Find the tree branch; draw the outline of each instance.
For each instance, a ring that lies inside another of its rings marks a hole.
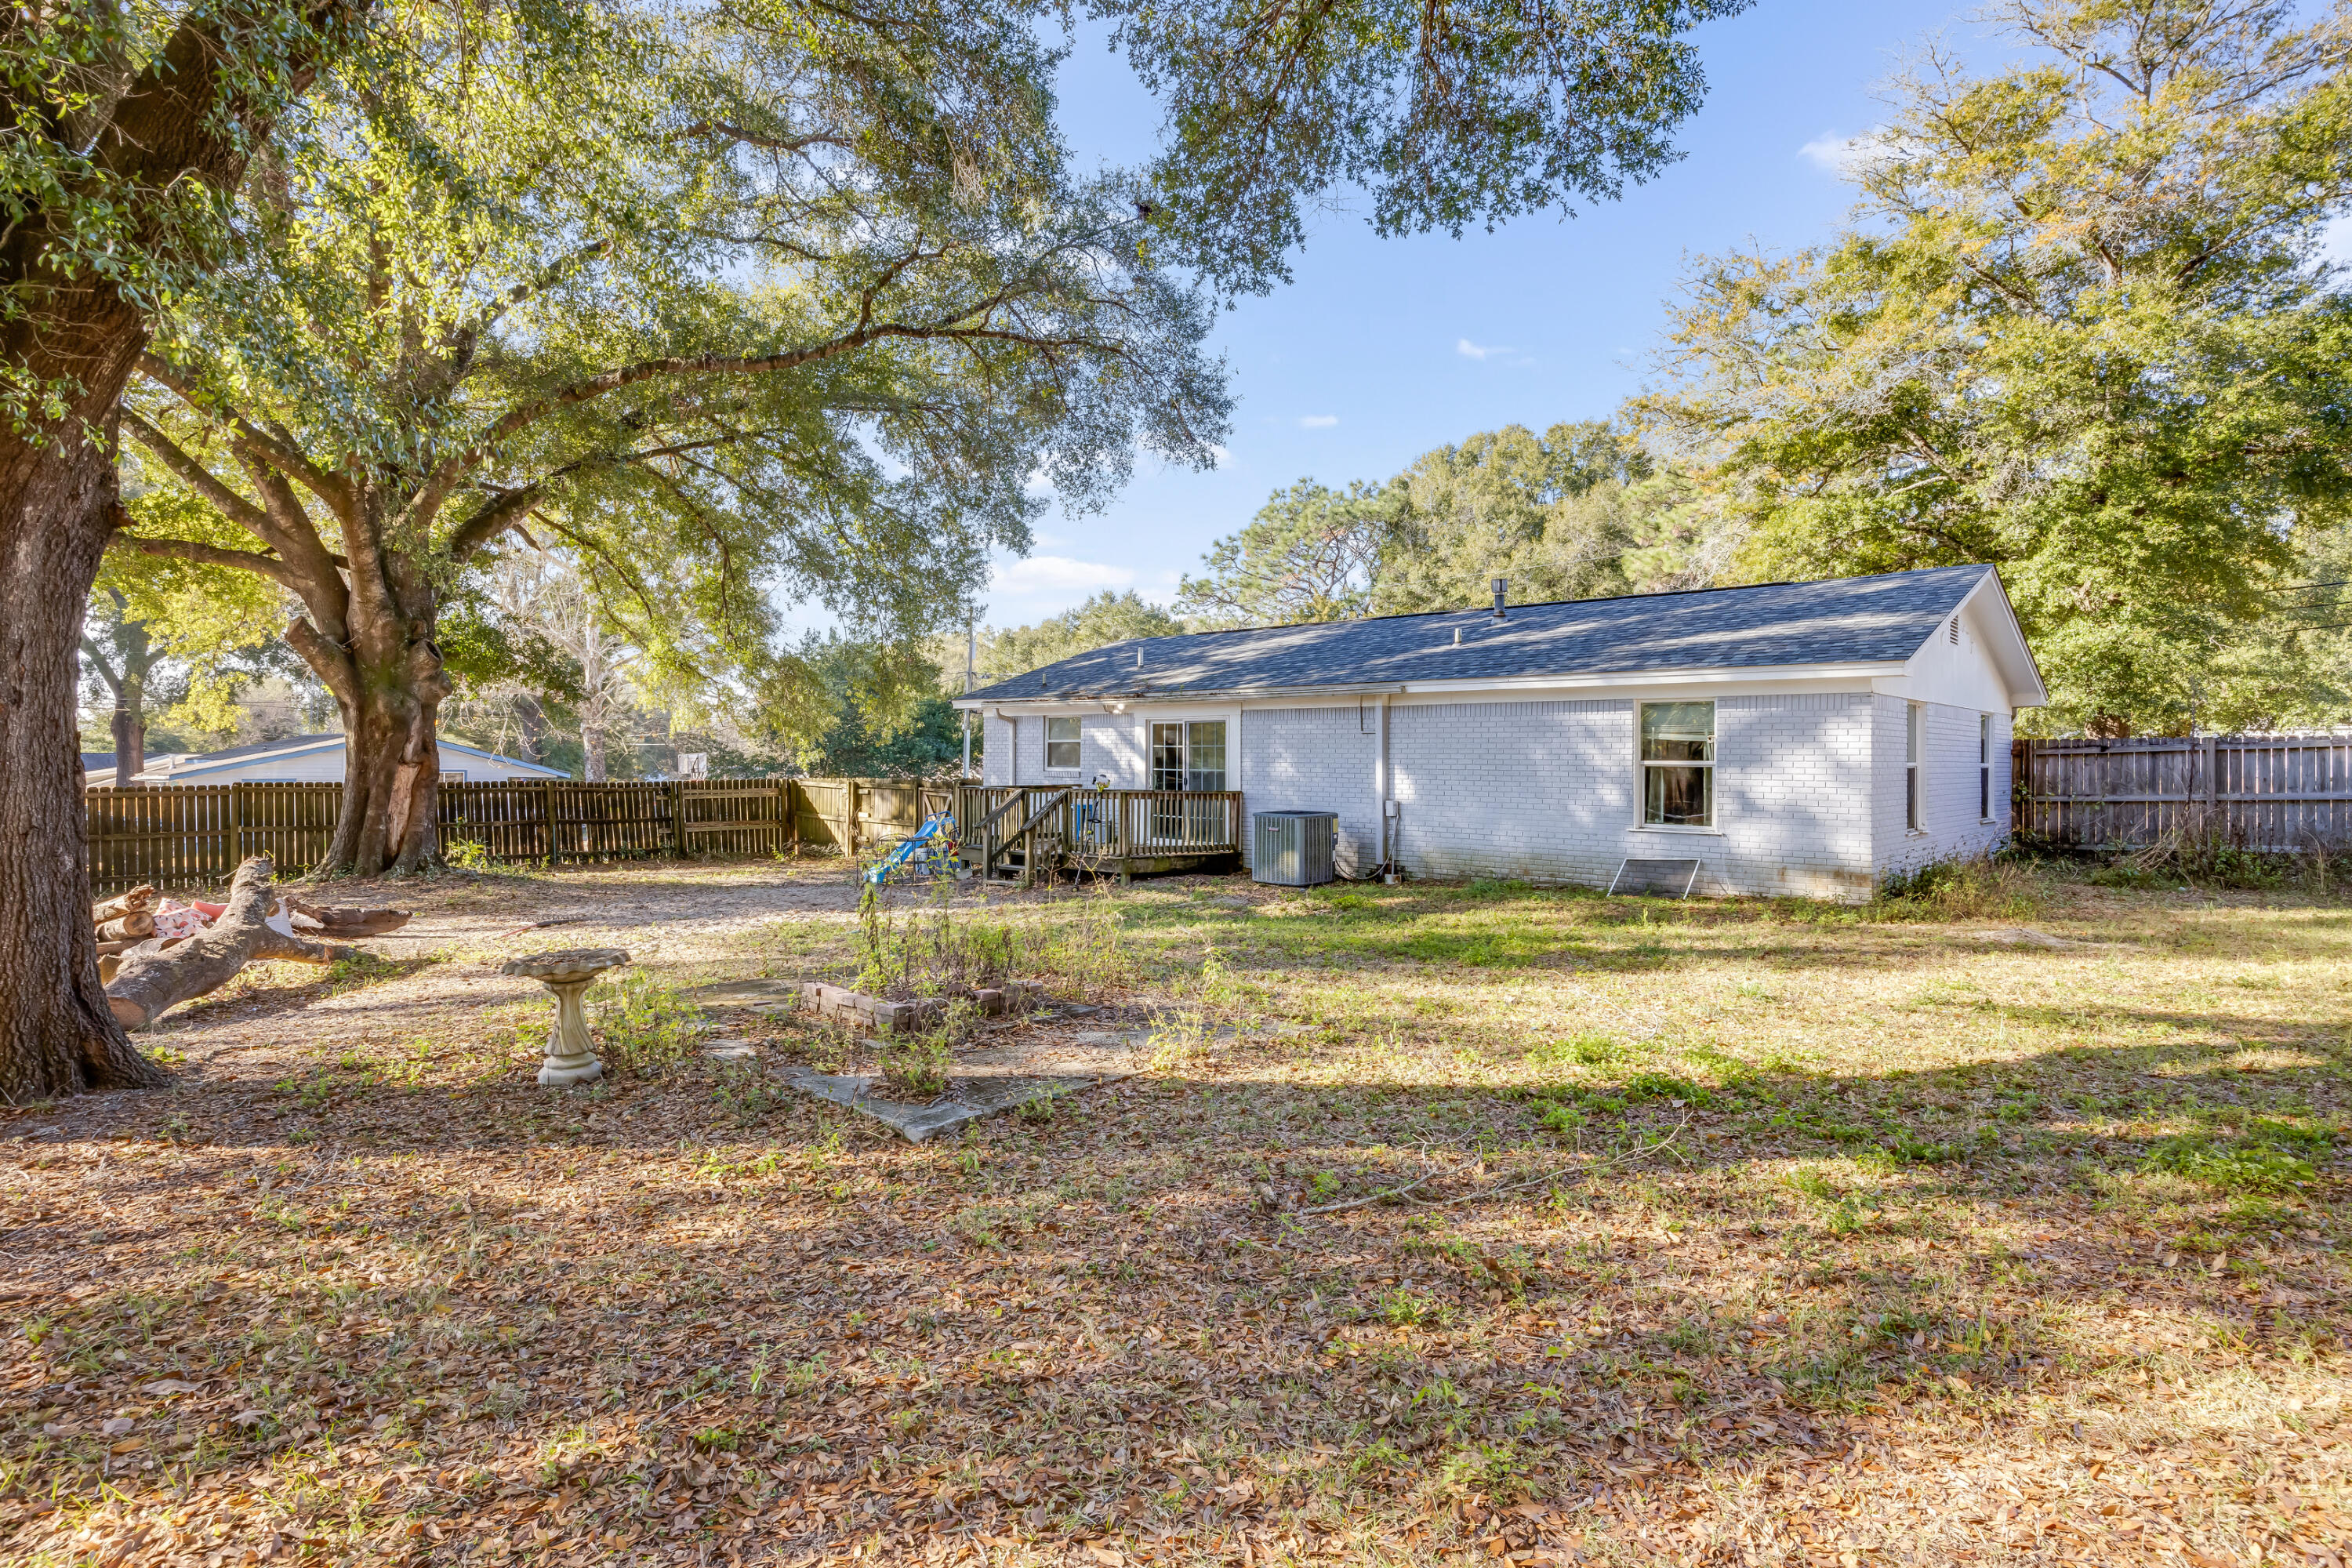
[[[138,367],[141,374],[174,394],[192,412],[231,431],[237,445],[256,448],[270,464],[308,488],[341,517],[352,500],[348,482],[312,463],[299,449],[260,429],[244,417],[212,408],[200,400],[185,373],[152,353],[142,353]]]
[[[266,576],[294,592],[300,592],[295,573],[279,558],[255,552],[236,551],[191,541],[147,536],[118,531],[110,540],[109,548],[123,547],[143,554],[248,571]]]
[[[432,517],[466,474],[488,460],[499,442],[568,407],[589,402],[647,380],[663,376],[747,377],[792,370],[845,354],[887,338],[929,341],[1014,342],[1045,350],[1084,348],[1116,355],[1119,348],[1087,338],[1047,338],[991,327],[958,327],[950,323],[995,310],[1007,296],[1001,294],[931,323],[890,322],[863,326],[819,344],[767,356],[673,356],[639,362],[595,375],[516,407],[499,419],[481,438],[440,464],[404,510],[403,521],[409,524]]]
[[[119,702],[122,696],[122,682],[113,672],[107,662],[105,656],[93,638],[86,636],[80,640],[83,655],[96,668]]]
[[[237,493],[132,408],[125,405],[120,412],[123,429],[138,443],[154,454],[163,465],[232,521],[267,541],[273,531],[271,522],[263,508]]]
[[[545,484],[533,484],[490,498],[451,534],[446,549],[452,564],[459,563],[525,517],[544,495]]]

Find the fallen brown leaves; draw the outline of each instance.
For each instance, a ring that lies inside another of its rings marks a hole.
[[[1382,949],[1474,927],[1489,910],[1433,891],[1347,921],[1288,900],[1274,942],[1176,883],[1129,894],[1144,1000],[1311,1026],[1288,1037],[1174,1030],[1162,1072],[956,1143],[921,1147],[712,1063],[573,1094],[537,1093],[513,1031],[530,1004],[486,977],[515,898],[439,938],[466,951],[285,997],[263,982],[167,1037],[187,1058],[176,1090],[4,1113],[0,1163],[0,1552],[15,1563],[2105,1563],[2339,1564],[2347,1541],[2340,1168],[2321,1142],[2315,1181],[2255,1201],[2141,1169],[2152,1142],[2206,1110],[2340,1125],[2345,949],[2331,920],[2222,910],[2185,952],[2150,942],[2147,910],[2096,905],[2079,923],[2144,957],[1989,954],[1915,929],[1799,928],[1723,907],[1662,934],[1592,906],[1518,894],[1509,916],[1579,962],[1493,972]],[[680,978],[739,973],[746,958],[837,974],[847,916],[819,913],[658,949]],[[631,895],[610,878],[545,880],[586,939],[647,930],[594,904]],[[2265,1036],[2259,1004],[2305,1055],[2218,1078],[2197,1068]],[[729,1021],[774,1058],[824,1044],[787,1019]],[[2210,1048],[2154,1015],[2231,1019]],[[1769,1061],[1801,1037],[1828,1066]],[[2236,968],[2275,989],[2219,992]]]

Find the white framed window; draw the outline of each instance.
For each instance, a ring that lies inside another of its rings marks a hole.
[[[1075,771],[1080,767],[1081,720],[1074,717],[1046,717],[1045,721],[1045,766],[1049,769]]]
[[[1979,816],[1982,822],[1993,819],[1991,786],[1993,745],[1994,742],[1992,715],[1980,715],[1979,742]]]
[[[1643,807],[1643,819],[1644,826],[1706,827],[1714,826],[1715,702],[1646,702],[1639,705],[1638,721]]]
[[[1921,763],[1924,751],[1924,710],[1922,703],[1906,703],[1906,763],[1905,775],[1906,829],[1916,832],[1922,830],[1924,818]]]

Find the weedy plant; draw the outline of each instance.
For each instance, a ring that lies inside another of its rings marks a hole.
[[[456,838],[444,840],[442,850],[443,860],[453,869],[479,873],[488,871],[493,864],[486,846],[474,839]]]
[[[2033,868],[2022,859],[1992,856],[1935,862],[1882,884],[1871,909],[1879,918],[1893,920],[1933,920],[2016,917],[2032,912],[2042,900],[2042,888]]]
[[[638,970],[627,970],[593,987],[585,997],[594,1013],[596,1032],[607,1063],[646,1077],[665,1071],[686,1059],[697,1039],[708,1027],[703,1013],[676,989]]]
[[[981,1015],[969,1001],[958,1000],[950,1005],[940,1026],[923,1033],[881,1039],[877,1060],[877,1069],[884,1082],[901,1095],[936,1097],[948,1089],[955,1046],[975,1029]]]
[[[941,881],[921,907],[900,915],[893,886],[866,884],[860,894],[857,951],[860,967],[856,988],[868,994],[896,1000],[953,994],[999,984],[1032,959],[1025,932],[1008,922],[990,920],[975,912],[958,917],[951,912],[952,886]]]

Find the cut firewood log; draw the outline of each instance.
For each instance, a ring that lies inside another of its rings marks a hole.
[[[157,889],[149,885],[142,885],[93,906],[92,918],[94,925],[101,925],[128,914],[151,911],[158,900]]]
[[[155,920],[152,913],[142,910],[126,913],[106,921],[96,928],[96,936],[102,942],[134,941],[152,935],[155,929]]]
[[[289,898],[284,901],[295,916],[294,924],[297,931],[316,931],[328,935],[352,937],[380,935],[401,928],[414,917],[412,912],[385,908],[317,905]]]
[[[288,936],[265,923],[276,902],[271,858],[259,855],[246,860],[236,873],[227,907],[205,932],[166,944],[161,942],[143,943],[122,955],[121,967],[105,988],[114,1017],[130,1030],[144,1027],[175,1004],[208,994],[228,981],[247,963],[272,959],[324,964],[354,955],[354,950]]]

